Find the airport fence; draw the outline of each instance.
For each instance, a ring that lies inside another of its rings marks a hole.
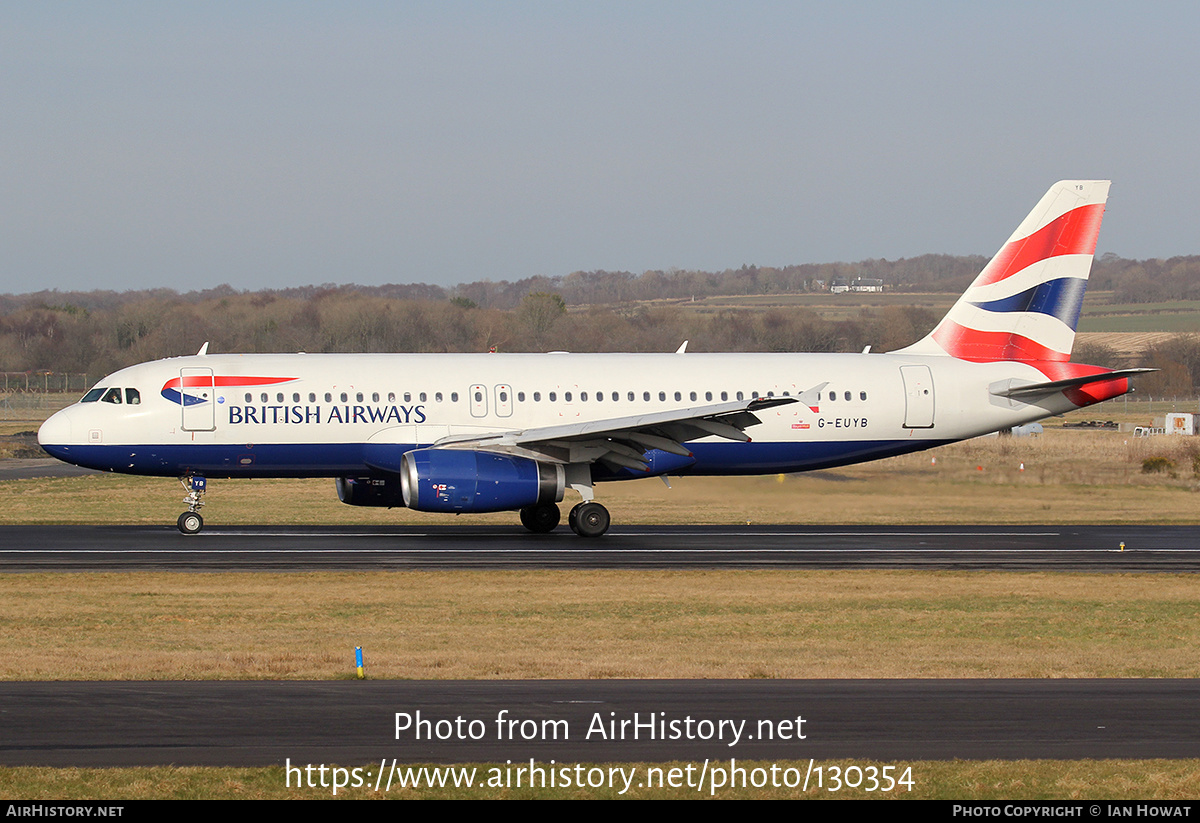
[[[86,373],[65,373],[41,371],[31,372],[0,372],[0,390],[7,394],[11,392],[52,393],[78,393],[82,395],[90,386],[89,377]]]
[[[81,373],[27,372],[0,372],[0,420],[11,421],[29,421],[36,422],[44,419],[54,412],[75,402],[90,386],[89,375]]]
[[[1137,393],[1112,399],[1087,408],[1077,414],[1098,418],[1113,414],[1146,416],[1148,418],[1173,412],[1200,413],[1200,399],[1194,397],[1172,396],[1153,396]]]

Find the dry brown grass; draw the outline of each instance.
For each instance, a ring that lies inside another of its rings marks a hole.
[[[278,574],[37,574],[0,577],[0,679],[327,679],[353,676],[355,645],[363,645],[370,677],[427,679],[1009,677],[1193,677],[1200,669],[1200,585],[1194,576],[887,572],[517,571]]]
[[[756,798],[860,799],[1049,800],[1188,800],[1200,796],[1200,762],[1193,760],[1124,760],[1078,761],[906,761],[900,764],[863,761],[817,761],[818,767],[892,766],[896,775],[911,767],[912,791],[899,787],[885,794],[863,788],[818,789],[814,781],[808,792],[784,788],[725,788],[714,793],[720,799]],[[0,768],[0,798],[38,801],[87,797],[102,800],[147,799],[331,799],[330,788],[289,788],[283,768],[246,768],[158,767],[154,768],[89,769]],[[371,788],[339,789],[337,799],[584,799],[617,799],[618,789],[549,788],[545,789],[418,789],[393,787],[392,791],[375,793]],[[647,768],[686,768],[686,761],[663,764],[621,763],[621,767],[638,775],[626,799],[682,799],[708,796],[706,791],[698,795],[694,787],[642,788]],[[804,776],[808,761],[761,762],[737,760],[743,769],[796,768]],[[497,763],[463,764],[476,769],[477,782],[485,782]],[[693,775],[701,773],[701,764],[695,762]]]
[[[1132,363],[1147,350],[1174,337],[1178,336],[1179,332],[1155,332],[1081,332],[1076,334],[1075,343],[1076,347],[1083,345],[1101,345],[1112,349],[1115,353]]]
[[[846,468],[790,476],[673,479],[671,490],[655,479],[600,485],[597,495],[612,511],[615,523],[745,524],[880,524],[1195,523],[1200,481],[1193,472],[1193,457],[1200,452],[1200,438],[1166,437],[1140,439],[1114,432],[1050,429],[1036,438],[981,438],[929,451]],[[73,523],[98,524],[173,523],[180,511],[183,492],[174,479],[97,475],[79,478],[0,482],[0,524]],[[332,480],[211,480],[204,514],[208,524],[447,524],[447,516],[409,511],[351,507],[338,503]],[[1141,461],[1150,456],[1166,456],[1176,464],[1175,474],[1143,474]],[[515,514],[471,515],[459,522],[513,524]]]

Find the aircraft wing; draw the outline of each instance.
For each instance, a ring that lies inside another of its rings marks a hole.
[[[523,456],[558,463],[578,463],[603,462],[614,468],[625,468],[646,471],[651,467],[645,453],[657,449],[686,459],[693,456],[683,443],[712,435],[742,442],[750,441],[744,430],[762,422],[754,412],[798,402],[794,397],[770,397],[683,408],[673,410],[561,425],[493,433],[449,436],[432,444],[434,448],[468,449]]]

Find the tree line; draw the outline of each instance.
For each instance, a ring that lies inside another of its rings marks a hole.
[[[0,372],[79,372],[98,377],[134,363],[195,352],[207,341],[212,352],[309,352],[673,351],[686,339],[691,351],[860,351],[869,344],[876,352],[904,347],[928,333],[941,314],[915,305],[865,308],[851,319],[833,321],[808,308],[732,309],[702,314],[677,305],[639,301],[715,296],[805,292],[837,277],[879,277],[893,290],[961,292],[986,261],[982,258],[929,255],[911,260],[802,265],[779,268],[748,266],[722,272],[578,272],[559,278],[530,278],[515,282],[482,281],[447,289],[426,284],[397,284],[373,287],[328,285],[244,292],[226,285],[182,294],[170,290],[63,292],[0,295]],[[1200,299],[1200,257],[1131,261],[1107,254],[1095,262],[1091,288],[1111,290],[1115,301],[1129,304],[1174,299]],[[1162,369],[1157,394],[1189,395],[1200,382],[1200,342],[1183,335],[1149,351],[1139,364],[1123,362],[1109,349],[1077,350],[1075,360],[1113,366],[1146,365]]]

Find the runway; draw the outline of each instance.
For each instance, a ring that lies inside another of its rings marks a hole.
[[[1188,526],[1076,526],[752,527],[616,526],[600,539],[579,539],[563,526],[550,535],[531,535],[519,526],[440,526],[426,527],[208,527],[199,535],[183,536],[173,526],[0,526],[0,571],[313,571],[317,570],[675,568],[898,569],[1193,573],[1200,570],[1200,528]]]
[[[1200,716],[1194,710],[1200,690],[1195,680],[672,680],[595,681],[453,681],[0,683],[0,764],[60,766],[208,765],[369,764],[394,759],[404,762],[607,762],[699,760],[874,760],[961,759],[1200,758]]]

